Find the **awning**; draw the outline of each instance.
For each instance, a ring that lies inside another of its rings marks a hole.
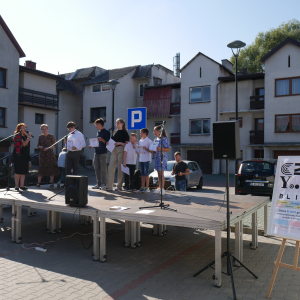
[[[172,88],[170,87],[163,87],[165,88],[145,89],[145,90],[143,98],[143,106],[148,108],[147,109],[147,117],[168,117],[170,114],[170,110],[171,96]]]

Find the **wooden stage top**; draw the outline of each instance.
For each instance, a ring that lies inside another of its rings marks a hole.
[[[227,227],[226,222],[226,200],[224,200],[224,193],[186,192],[168,191],[163,197],[163,202],[170,205],[170,208],[177,209],[177,212],[158,208],[154,208],[142,209],[142,213],[148,210],[154,211],[147,214],[141,213],[140,207],[156,205],[160,203],[160,196],[152,193],[143,193],[120,191],[122,192],[96,190],[89,188],[88,205],[82,208],[72,207],[65,204],[65,199],[64,192],[49,200],[51,196],[60,191],[59,189],[50,189],[46,186],[41,188],[32,187],[20,194],[15,192],[0,190],[0,204],[20,205],[29,206],[33,208],[92,216],[103,216],[107,218],[132,221],[197,228],[216,230],[221,230]],[[246,216],[251,214],[258,209],[266,204],[270,201],[268,197],[254,196],[249,195],[243,196],[230,194],[230,198],[231,224],[234,224]],[[131,207],[129,209],[121,211],[113,211],[108,208],[115,206]]]

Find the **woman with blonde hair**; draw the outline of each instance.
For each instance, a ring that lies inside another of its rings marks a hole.
[[[108,174],[107,179],[106,190],[112,190],[113,188],[115,173],[116,167],[118,164],[118,179],[117,188],[114,190],[118,191],[122,190],[123,177],[123,173],[121,170],[121,166],[123,163],[123,157],[124,147],[129,141],[129,136],[126,128],[126,124],[124,120],[120,118],[116,119],[116,124],[117,130],[112,133],[114,134],[110,137],[115,141],[115,147],[113,151],[112,152],[108,169]]]
[[[154,127],[154,134],[156,137],[155,142],[158,142],[157,150],[155,154],[155,169],[157,170],[158,174],[159,189],[157,189],[153,192],[160,194],[162,191],[162,195],[166,194],[165,193],[164,186],[165,184],[164,171],[167,170],[167,164],[168,156],[167,152],[171,151],[170,150],[170,145],[165,128],[163,130],[161,125]],[[161,151],[163,152],[163,156],[162,165],[161,164]],[[162,144],[161,141],[160,134],[162,134]],[[161,181],[162,178],[162,183]]]
[[[61,173],[57,165],[56,157],[55,156],[53,150],[56,146],[54,146],[49,149],[48,149],[51,145],[55,143],[55,139],[53,135],[48,133],[48,125],[43,123],[40,127],[43,133],[39,136],[37,145],[38,149],[40,149],[39,159],[38,178],[38,182],[36,186],[36,187],[40,187],[41,180],[43,176],[50,176],[51,185],[50,186],[51,188],[54,187],[54,176],[59,174]]]
[[[15,176],[15,190],[19,190],[19,188],[22,190],[27,190],[27,187],[24,186],[25,179],[25,175],[28,174],[29,166],[31,160],[30,153],[30,140],[33,135],[29,132],[27,137],[26,130],[26,125],[23,123],[19,123],[16,127],[14,134],[13,145],[13,154],[12,154],[14,166]]]

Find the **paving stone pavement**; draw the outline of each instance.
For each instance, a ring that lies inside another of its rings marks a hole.
[[[47,252],[41,252],[34,249],[25,249],[33,246],[10,243],[10,229],[11,207],[4,207],[4,222],[0,224],[0,300],[15,299],[69,299],[138,300],[142,299],[155,300],[161,299],[165,300],[232,299],[232,292],[230,278],[223,274],[221,288],[214,287],[212,277],[215,270],[209,269],[195,278],[193,274],[214,259],[214,231],[175,227],[168,226],[168,234],[162,237],[152,235],[152,225],[142,224],[141,247],[134,249],[124,247],[124,222],[110,219],[107,225],[107,263],[92,261],[92,225],[80,225],[77,216],[62,213],[62,233],[46,234],[46,211],[37,210],[37,216],[28,218],[26,207],[22,212],[22,234],[23,242],[28,244],[38,242],[57,241],[46,245]],[[234,277],[238,299],[266,299],[265,297],[279,249],[282,240],[276,238],[259,236],[259,246],[257,250],[251,250],[249,246],[252,236],[244,233],[244,263],[260,278],[254,279],[244,268],[235,268]],[[278,273],[271,299],[300,299],[300,272],[281,268]],[[294,250],[294,243],[289,241],[285,251],[283,261],[290,264],[293,262]],[[76,232],[86,234],[56,241],[58,238],[67,237]],[[222,232],[222,248],[226,250],[226,232]],[[231,236],[231,245],[234,252],[234,232]],[[223,262],[223,271],[227,270],[225,258]],[[214,190],[208,186],[206,190]]]

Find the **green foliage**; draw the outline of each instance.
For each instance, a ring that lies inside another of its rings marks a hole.
[[[279,44],[283,41],[288,37],[290,37],[300,42],[300,21],[294,19],[286,23],[282,23],[278,28],[273,28],[266,32],[260,32],[255,39],[254,43],[241,49],[240,54],[238,58],[238,71],[240,73],[243,68],[247,68],[247,73],[255,73],[264,72],[264,65],[261,61],[261,58],[267,54]],[[235,59],[233,55],[230,59],[231,63],[233,63],[233,69],[235,72]]]

